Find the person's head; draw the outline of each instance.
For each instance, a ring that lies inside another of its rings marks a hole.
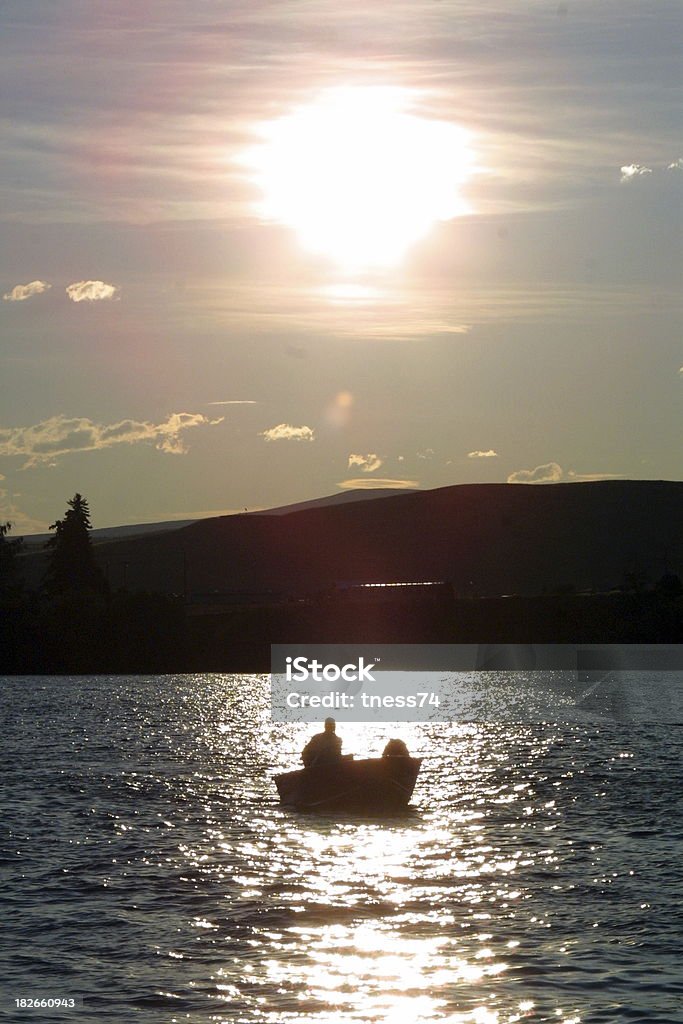
[[[403,740],[395,738],[391,738],[388,742],[383,752],[383,756],[409,756],[409,752],[407,746]]]
[[[324,725],[325,731],[335,732],[336,726],[335,718],[329,717],[325,719]]]

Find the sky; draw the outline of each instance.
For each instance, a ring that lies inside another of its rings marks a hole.
[[[681,479],[683,143],[680,128],[682,5],[674,0],[396,0],[390,5],[345,0],[116,0],[3,0],[0,17],[0,521],[11,520],[16,534],[43,533],[77,490],[89,499],[94,527],[192,518],[282,505],[358,487],[430,488],[462,483],[542,484],[608,478]]]

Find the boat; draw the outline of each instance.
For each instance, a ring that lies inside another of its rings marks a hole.
[[[406,808],[413,793],[422,759],[405,756],[388,756],[356,760],[350,754],[333,763],[323,764],[277,775],[275,781],[282,805],[295,809],[321,812],[336,811],[360,811],[376,813],[394,812]]]

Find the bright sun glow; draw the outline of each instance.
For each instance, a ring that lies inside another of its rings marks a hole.
[[[451,123],[426,119],[407,112],[415,96],[408,90],[384,87],[346,87],[327,90],[315,101],[282,118],[260,125],[261,142],[245,156],[263,195],[258,212],[265,219],[294,227],[304,247],[329,257],[346,269],[386,267],[399,263],[411,245],[426,235],[434,223],[469,212],[458,190],[472,172],[472,159],[465,130]]]

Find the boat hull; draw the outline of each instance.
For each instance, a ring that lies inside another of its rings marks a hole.
[[[376,812],[390,812],[405,808],[408,804],[414,788],[421,763],[421,758],[401,757],[384,757],[357,761],[345,759],[338,762],[281,774],[274,778],[282,805],[301,810],[324,811],[345,810]]]

